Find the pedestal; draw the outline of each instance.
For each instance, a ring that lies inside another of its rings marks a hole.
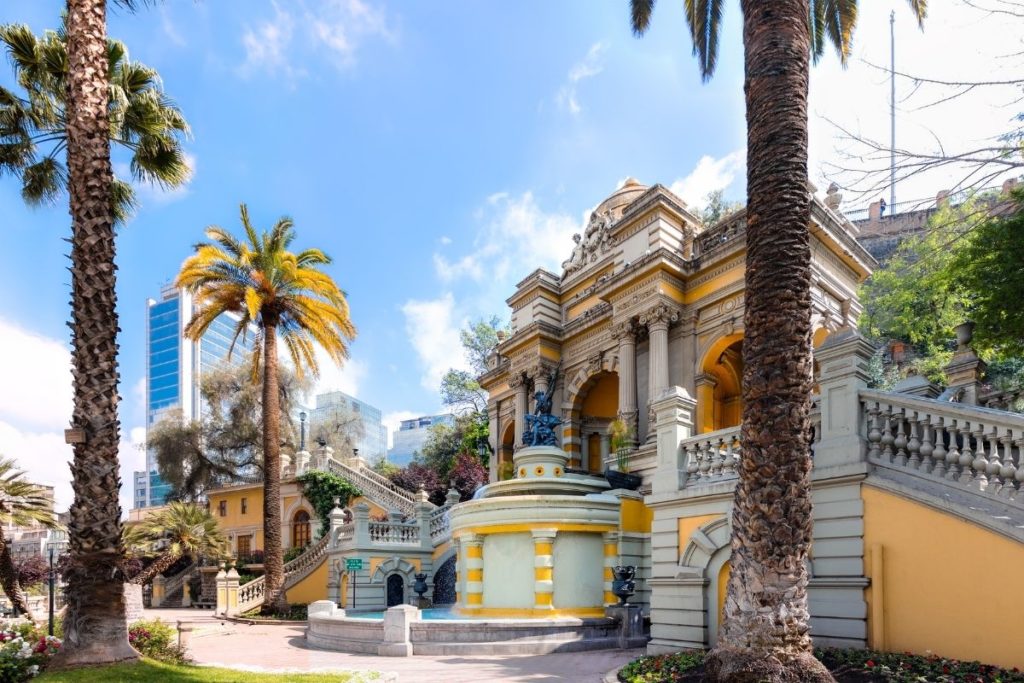
[[[647,643],[648,637],[644,630],[642,607],[638,605],[629,605],[623,606],[616,605],[606,607],[605,612],[606,616],[617,620],[619,625],[618,634],[618,648],[623,649],[642,647]]]

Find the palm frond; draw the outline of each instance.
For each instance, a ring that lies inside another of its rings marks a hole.
[[[646,32],[649,27],[651,18],[656,0],[630,0],[631,27],[635,35],[639,36]]]

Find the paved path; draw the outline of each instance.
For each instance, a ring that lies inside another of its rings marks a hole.
[[[540,655],[470,656],[417,656],[405,658],[374,657],[313,649],[306,646],[301,625],[247,625],[220,621],[207,612],[195,610],[146,610],[146,618],[158,617],[172,623],[179,619],[195,623],[195,631],[188,650],[197,663],[230,667],[266,670],[318,671],[341,670],[369,670],[396,673],[400,683],[472,683],[502,681],[597,683],[605,673],[642,654],[641,650],[618,650]]]

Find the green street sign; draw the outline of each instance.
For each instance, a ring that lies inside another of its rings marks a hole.
[[[360,558],[346,558],[346,571],[359,571],[363,569],[363,560]]]

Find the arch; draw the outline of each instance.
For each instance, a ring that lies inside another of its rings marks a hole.
[[[378,584],[383,584],[387,576],[393,573],[397,573],[402,575],[409,584],[417,570],[413,564],[399,557],[391,557],[378,565],[371,576],[371,583]]]
[[[498,459],[497,474],[499,480],[511,478],[514,473],[512,469],[512,464],[515,446],[515,420],[510,420],[502,432],[497,455]]]
[[[711,343],[703,355],[699,366],[701,374],[697,377],[697,398],[698,426],[702,433],[739,425],[742,417],[742,392],[741,387],[743,372],[742,347],[743,333],[739,331],[721,336]]]
[[[406,603],[406,588],[404,578],[399,574],[393,573],[387,576],[385,588],[386,604],[387,608]]]
[[[291,535],[292,547],[307,547],[312,541],[312,528],[311,516],[308,510],[301,508],[291,517]]]
[[[575,437],[569,449],[571,465],[598,472],[604,469],[603,456],[608,450],[606,431],[608,426],[619,414],[619,377],[615,360],[602,360],[602,364],[592,363],[578,370],[573,381],[573,391],[570,397],[568,411],[571,431]]]

